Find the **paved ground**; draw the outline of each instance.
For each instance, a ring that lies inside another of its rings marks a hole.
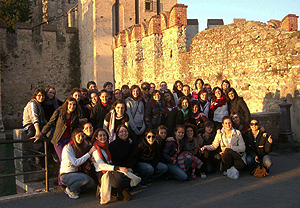
[[[294,152],[282,152],[280,153],[271,153],[274,165],[272,166],[270,175],[264,178],[256,178],[250,175],[246,172],[242,173],[240,179],[234,180],[222,176],[221,172],[212,175],[208,175],[207,179],[201,179],[190,181],[181,182],[172,180],[162,180],[156,181],[146,188],[142,188],[138,187],[131,191],[132,195],[132,200],[128,202],[113,201],[104,206],[107,207],[162,207],[166,208],[171,207],[230,207],[270,207],[274,208],[281,207],[300,207],[300,153]],[[0,199],[0,208],[13,207],[13,208],[30,207],[41,207],[45,208],[62,207],[87,207],[91,208],[101,206],[94,196],[94,192],[92,191],[81,194],[79,199],[75,200],[70,199],[60,190],[57,189],[49,193],[45,193],[24,197],[7,200]]]

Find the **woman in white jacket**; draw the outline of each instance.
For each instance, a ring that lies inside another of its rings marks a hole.
[[[213,151],[217,149],[220,144],[221,150],[221,157],[223,164],[223,174],[227,176],[227,169],[231,168],[233,165],[236,169],[240,170],[246,166],[246,161],[245,144],[241,134],[240,131],[236,130],[232,127],[232,122],[230,117],[229,116],[225,116],[222,121],[222,126],[223,126],[222,130],[218,131],[212,144],[203,146],[201,149],[203,152],[206,148],[209,151]]]
[[[81,188],[92,188],[95,184],[93,179],[89,176],[85,174],[80,172],[82,164],[88,160],[96,149],[97,148],[93,147],[89,151],[89,152],[83,155],[84,149],[84,134],[81,129],[75,129],[71,136],[71,141],[63,149],[62,154],[62,158],[60,170],[60,174],[61,182],[68,187],[66,187],[65,192],[69,197],[76,200],[79,196],[76,191]]]

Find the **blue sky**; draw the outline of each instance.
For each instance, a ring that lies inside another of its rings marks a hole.
[[[295,14],[300,17],[300,0],[247,0],[249,1],[241,0],[208,0],[204,1],[200,0],[177,0],[178,3],[187,5],[188,7],[187,11],[188,19],[198,19],[199,25],[199,31],[204,30],[207,26],[207,19],[223,19],[225,24],[229,24],[233,23],[233,18],[246,18],[246,20],[251,20],[263,22],[267,23],[271,19],[281,20],[288,14]],[[298,31],[300,24],[298,19]]]

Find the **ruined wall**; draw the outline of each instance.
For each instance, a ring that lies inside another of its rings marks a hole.
[[[193,87],[194,80],[199,77],[214,87],[220,86],[222,79],[228,79],[236,89],[239,95],[243,97],[247,103],[251,112],[279,112],[279,105],[285,96],[292,105],[291,109],[292,119],[292,128],[295,138],[300,138],[300,118],[299,114],[300,106],[299,92],[300,88],[300,31],[288,32],[268,26],[264,23],[251,21],[245,21],[203,31],[197,34],[193,39],[190,52],[185,52],[186,43],[185,30],[185,24],[171,25],[173,19],[182,19],[184,15],[184,5],[175,5],[167,16],[161,13],[160,18],[161,22],[156,23],[156,27],[161,27],[161,33],[149,33],[151,24],[141,26],[141,37],[138,41],[132,39],[134,29],[130,28],[118,36],[114,37],[115,73],[117,88],[124,84],[139,84],[144,81],[158,83],[163,80],[167,82],[170,90],[175,80],[179,79]]]
[[[6,128],[22,127],[22,117],[23,109],[28,101],[31,99],[33,93],[36,88],[45,88],[50,85],[54,86],[57,90],[57,95],[62,101],[66,98],[67,94],[71,88],[80,84],[80,62],[78,62],[80,53],[78,46],[78,38],[75,28],[66,28],[65,32],[66,36],[57,36],[55,26],[45,25],[41,27],[41,35],[33,35],[31,25],[27,23],[16,23],[16,34],[6,33],[6,27],[4,22],[0,30],[0,44],[1,66],[2,109],[2,113],[4,124]]]

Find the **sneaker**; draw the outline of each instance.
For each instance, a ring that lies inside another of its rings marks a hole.
[[[223,174],[223,176],[227,176],[227,171],[224,171]]]
[[[202,179],[206,178],[206,174],[203,172],[200,173],[201,177],[202,178],[204,178]]]
[[[77,196],[75,192],[71,192],[68,187],[67,187],[64,192],[65,193],[70,197],[68,198],[75,199],[79,198],[78,194]]]

